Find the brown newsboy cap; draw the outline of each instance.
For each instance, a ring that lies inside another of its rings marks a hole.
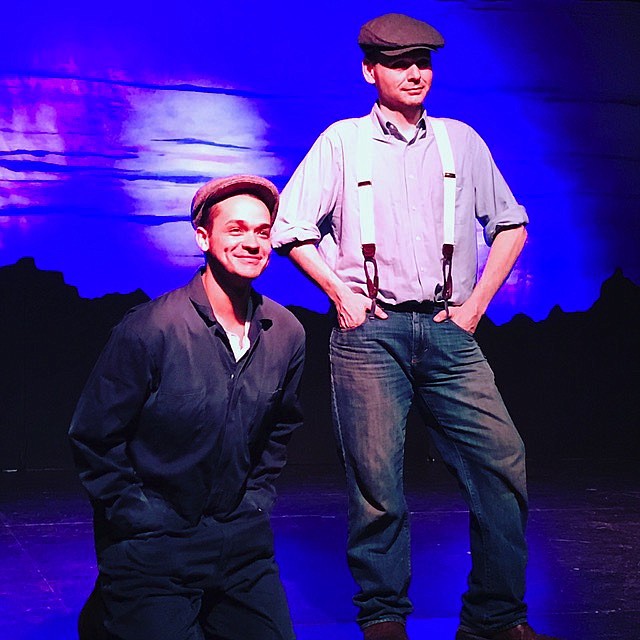
[[[389,57],[399,56],[416,50],[425,49],[431,51],[436,50],[444,46],[444,38],[437,30],[427,23],[402,14],[394,13],[389,13],[373,19],[364,24],[359,32],[358,43],[365,55],[380,54]]]
[[[279,201],[279,192],[273,183],[267,179],[259,176],[249,175],[234,175],[227,177],[213,179],[200,187],[193,198],[191,205],[191,218],[194,228],[200,226],[203,214],[211,206],[234,195],[247,194],[257,197],[267,206],[273,222],[277,213]]]

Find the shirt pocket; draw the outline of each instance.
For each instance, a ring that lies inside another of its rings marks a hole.
[[[277,410],[282,394],[282,388],[278,388],[274,391],[266,390],[260,390],[256,404],[256,411],[253,422],[256,426],[265,421],[266,420],[274,420],[277,416]]]
[[[192,451],[200,439],[210,437],[211,424],[220,424],[223,420],[224,403],[214,401],[215,397],[205,387],[196,391],[184,392],[161,391],[149,401],[145,409],[141,426],[146,431],[139,434],[143,437],[147,437],[160,448],[166,456],[172,457],[171,452],[177,457],[186,451]]]

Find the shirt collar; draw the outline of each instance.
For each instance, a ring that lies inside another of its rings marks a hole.
[[[427,129],[426,120],[427,114],[425,109],[423,108],[421,117],[415,128],[423,133],[417,133],[412,140],[407,141],[401,133],[396,129],[395,125],[386,118],[383,113],[377,100],[371,111],[371,117],[374,123],[374,139],[388,141],[388,136],[390,136],[404,142],[414,142],[416,139],[424,137]]]
[[[204,267],[200,267],[186,286],[186,291],[195,309],[207,325],[209,327],[219,324],[214,314],[206,294],[203,282],[201,277],[204,271]],[[252,288],[250,293],[253,307],[253,314],[249,333],[249,337],[252,342],[260,331],[270,328],[273,324],[272,318],[265,314],[263,296]]]

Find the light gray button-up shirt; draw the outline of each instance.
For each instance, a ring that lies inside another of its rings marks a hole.
[[[442,286],[442,255],[444,212],[444,196],[442,164],[433,133],[427,119],[423,116],[412,139],[408,141],[387,121],[376,103],[370,115],[374,126],[372,177],[377,258],[380,280],[379,299],[390,304],[437,299],[437,289]],[[336,122],[320,135],[283,190],[278,214],[272,233],[272,242],[275,249],[294,243],[317,240],[319,253],[341,280],[354,290],[366,293],[366,281],[361,248],[357,185],[357,133],[360,119],[353,118]],[[499,226],[527,224],[528,218],[525,209],[518,204],[495,164],[485,143],[473,129],[460,121],[445,119],[454,157],[456,174],[455,245],[452,268],[453,284],[452,304],[461,304],[469,297],[476,282],[477,266],[476,219],[482,224],[487,243],[491,244]]]

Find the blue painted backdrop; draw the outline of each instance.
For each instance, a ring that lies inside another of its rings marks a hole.
[[[382,12],[401,11],[430,22],[445,34],[446,48],[434,57],[435,82],[426,106],[431,114],[465,119],[486,139],[504,175],[532,218],[529,243],[516,269],[489,311],[492,320],[503,323],[519,311],[541,320],[556,303],[567,311],[587,309],[598,296],[600,284],[618,267],[640,284],[639,232],[640,86],[640,4],[634,2],[455,0],[279,2],[174,2],[46,3],[26,0],[2,6],[0,50],[0,266],[33,255],[39,268],[57,270],[87,298],[141,288],[152,297],[186,281],[201,260],[185,216],[195,188],[210,177],[239,172],[263,173],[282,187],[316,136],[333,120],[367,113],[375,96],[361,78],[357,33],[361,23]],[[327,301],[283,259],[275,257],[260,289],[282,302],[324,311]]]

